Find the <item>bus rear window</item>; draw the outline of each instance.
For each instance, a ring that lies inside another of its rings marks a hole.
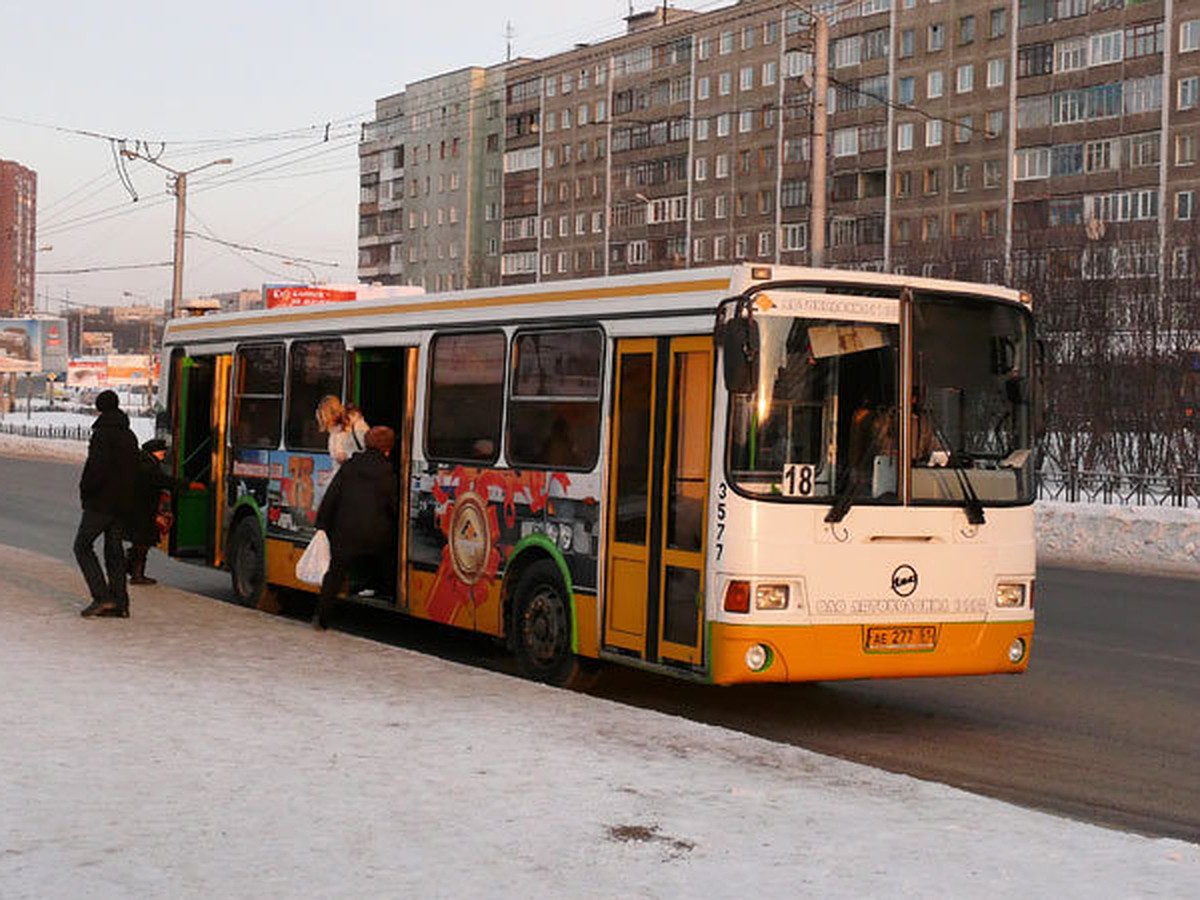
[[[506,454],[508,462],[515,466],[561,469],[586,470],[595,466],[599,448],[601,365],[603,350],[603,334],[595,328],[518,333],[514,341],[512,366],[513,378],[509,405]]]
[[[344,342],[339,339],[326,340],[296,341],[291,344],[288,378],[288,393],[286,427],[286,445],[290,449],[326,451],[329,438],[319,430],[315,415],[319,402],[326,396],[342,397],[345,354]]]
[[[280,344],[246,345],[237,350],[233,432],[234,445],[239,447],[272,449],[278,447],[280,441],[284,378],[284,345]]]
[[[506,341],[503,332],[494,332],[438,335],[432,340],[426,442],[427,452],[432,459],[451,461],[494,462],[498,456],[503,408],[505,349]]]

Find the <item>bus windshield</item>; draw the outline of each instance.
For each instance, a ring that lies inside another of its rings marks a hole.
[[[914,384],[912,443],[912,498],[915,503],[962,502],[965,493],[975,492],[982,503],[1031,503],[1033,495],[1033,409],[1029,315],[1023,308],[987,300],[919,297],[913,308],[913,350]],[[962,472],[965,479],[950,473],[954,468]]]
[[[732,486],[744,493],[773,498],[855,505],[900,503],[900,329],[897,323],[842,320],[773,314],[756,316],[758,380],[754,393],[731,395],[728,424],[728,471]],[[1029,316],[1023,308],[982,298],[917,296],[913,304],[913,370],[908,464],[911,468],[911,503],[925,505],[1008,504],[1032,501],[1032,415]]]
[[[756,393],[732,396],[729,431],[729,468],[733,486],[747,493],[804,499],[829,498],[846,494],[858,500],[896,503],[894,462],[898,415],[896,410],[899,336],[897,325],[763,315],[755,320],[759,331],[759,381]]]

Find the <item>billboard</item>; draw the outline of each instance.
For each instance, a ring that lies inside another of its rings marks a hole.
[[[293,285],[263,285],[264,304],[268,308],[304,306],[335,302],[354,301],[358,295],[354,289],[344,289],[328,287],[316,287]]]
[[[64,373],[67,367],[67,328],[65,318],[2,318],[0,322],[0,372]]]
[[[69,387],[87,389],[107,387],[107,358],[74,359],[70,361],[67,368],[67,378],[66,383]]]
[[[148,384],[151,375],[152,361],[150,356],[145,354],[110,354],[107,358],[107,385],[112,386],[143,386]]]

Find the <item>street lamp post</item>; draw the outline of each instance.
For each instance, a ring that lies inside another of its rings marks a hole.
[[[167,166],[157,160],[128,149],[122,149],[122,156],[129,159],[140,159],[162,169],[173,177],[173,184],[168,183],[176,199],[176,218],[175,222],[171,313],[172,319],[179,315],[182,300],[185,220],[186,210],[186,193],[187,177],[211,166],[232,164],[232,158],[224,158],[212,161],[188,170],[180,171]]]
[[[317,285],[318,281],[315,271],[312,267],[304,263],[294,260],[284,260],[282,265],[295,267],[304,269],[307,273],[309,277],[309,283],[311,287]]]

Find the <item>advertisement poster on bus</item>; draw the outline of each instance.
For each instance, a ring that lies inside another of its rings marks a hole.
[[[57,318],[2,318],[0,322],[0,372],[63,373],[67,367],[67,329],[65,320]]]
[[[307,306],[328,303],[354,301],[357,297],[357,291],[353,289],[314,286],[292,285],[263,285],[264,305],[268,308]]]

